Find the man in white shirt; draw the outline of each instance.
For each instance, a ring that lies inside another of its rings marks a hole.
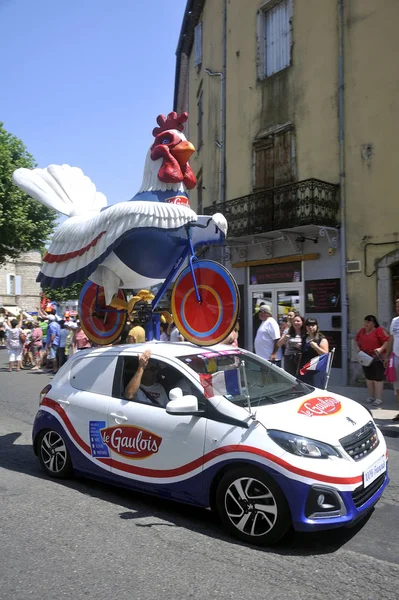
[[[142,403],[165,407],[168,402],[168,398],[165,390],[162,384],[157,381],[160,369],[157,361],[150,361],[151,351],[146,349],[139,357],[139,365],[135,374],[126,386],[124,394],[125,398],[131,400],[135,400]]]
[[[279,326],[276,320],[272,316],[270,305],[265,304],[260,305],[258,315],[261,323],[257,331],[254,343],[255,349],[255,353],[259,356],[274,363],[278,366],[281,366],[282,354],[282,348],[279,348],[277,344],[281,336]]]
[[[397,399],[399,403],[399,316],[392,319],[390,327],[390,332],[391,336],[387,343],[386,354],[386,363],[387,363],[392,352],[393,352],[394,356],[394,362],[396,374],[396,380],[394,383]],[[399,298],[397,298],[395,303],[396,311],[397,315],[399,315]],[[399,412],[392,420],[399,423]]]

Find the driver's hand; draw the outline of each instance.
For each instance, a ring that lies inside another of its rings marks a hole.
[[[146,350],[140,355],[139,360],[139,367],[145,369],[148,364],[149,360],[151,356],[151,352],[150,350]]]

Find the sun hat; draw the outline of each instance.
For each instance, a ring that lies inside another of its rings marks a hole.
[[[270,305],[266,304],[263,304],[258,307],[259,312],[265,312],[271,314],[272,314],[272,310]]]

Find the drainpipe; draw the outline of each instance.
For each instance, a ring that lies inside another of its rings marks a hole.
[[[340,191],[340,244],[341,266],[341,285],[342,307],[342,385],[347,385],[348,381],[348,308],[347,285],[346,258],[346,231],[345,208],[345,158],[344,105],[344,29],[343,10],[344,12],[343,0],[338,0],[338,16],[339,50],[338,75],[339,78],[338,93],[339,140],[339,169]]]
[[[205,68],[205,72],[210,76],[216,76],[220,77],[221,82],[220,103],[220,139],[215,141],[216,146],[218,147],[220,152],[219,159],[219,197],[218,202],[220,203],[224,202],[224,169],[225,159],[224,155],[225,153],[224,130],[223,124],[224,118],[224,104],[223,93],[222,91],[224,87],[224,72],[215,72]]]
[[[216,76],[220,77],[221,84],[220,97],[220,139],[216,143],[220,151],[219,174],[219,203],[224,203],[226,198],[225,187],[225,183],[226,177],[225,173],[226,169],[226,64],[227,46],[226,42],[227,22],[227,0],[223,0],[223,15],[222,38],[222,72],[215,72],[205,68],[206,73],[211,76]]]

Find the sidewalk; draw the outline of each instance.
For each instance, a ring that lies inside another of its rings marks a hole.
[[[396,399],[396,395],[394,389],[384,389],[382,397],[383,403],[380,408],[373,408],[364,402],[368,395],[366,387],[345,386],[331,385],[328,389],[332,392],[345,396],[363,405],[371,410],[374,420],[383,433],[392,437],[399,437],[399,422],[392,422],[392,420],[399,412],[399,404]]]

